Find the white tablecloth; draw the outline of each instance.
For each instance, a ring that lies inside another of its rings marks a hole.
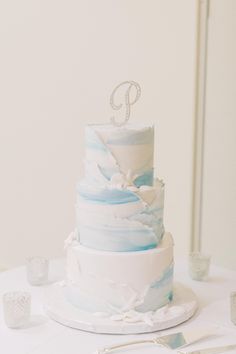
[[[2,303],[0,307],[0,354],[91,354],[98,348],[136,338],[149,338],[155,336],[155,334],[134,335],[101,335],[84,332],[65,327],[51,320],[44,314],[43,307],[43,297],[44,287],[33,287],[28,284],[26,280],[25,267],[20,267],[12,270],[0,273],[0,297],[5,291],[18,290],[24,290],[29,291],[32,295],[32,317],[28,328],[15,330],[9,329],[4,325]],[[194,317],[185,323],[174,328],[161,332],[165,334],[173,332],[180,331],[184,328],[190,328],[215,325],[219,326],[218,334],[213,337],[208,338],[188,347],[189,350],[198,349],[210,346],[224,345],[229,344],[236,344],[236,327],[230,322],[230,291],[236,291],[236,272],[231,271],[214,266],[211,267],[210,279],[206,282],[197,282],[190,279],[187,272],[187,264],[183,261],[178,261],[175,267],[175,279],[192,288],[195,292],[199,300],[199,309]],[[116,353],[147,354],[157,353],[164,354],[174,352],[154,346],[144,346],[126,351]],[[51,282],[64,278],[64,262],[60,260],[51,262],[50,277]],[[236,350],[227,353],[236,353]]]

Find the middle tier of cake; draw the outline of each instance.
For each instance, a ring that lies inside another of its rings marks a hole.
[[[150,249],[157,247],[160,243],[164,234],[163,218],[164,200],[164,185],[161,181],[156,180],[153,186],[143,186],[139,187],[131,186],[124,189],[111,187],[100,187],[96,185],[87,184],[85,180],[78,185],[77,196],[77,203],[76,208],[78,236],[80,244],[93,249],[118,252],[139,251]]]

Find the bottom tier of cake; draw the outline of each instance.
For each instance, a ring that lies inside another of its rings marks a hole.
[[[150,250],[134,252],[108,252],[95,250],[82,246],[76,241],[69,245],[67,257],[67,280],[66,295],[69,301],[81,309],[98,314],[119,314],[134,310],[141,312],[153,311],[165,305],[172,300],[173,272],[173,241],[170,233],[166,233],[163,238],[161,245],[156,248]]]

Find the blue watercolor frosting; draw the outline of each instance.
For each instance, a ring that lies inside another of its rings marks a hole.
[[[163,273],[162,277],[151,284],[151,288],[159,288],[168,284],[171,279],[172,281],[173,276],[174,268],[173,262]]]
[[[167,304],[172,301],[173,297],[173,263],[164,271],[162,276],[151,284],[149,291],[146,297],[146,302],[140,306],[137,310],[142,311],[140,312],[145,312],[149,310],[155,311],[157,307],[156,304],[156,299],[158,299],[159,303],[159,307],[161,307]]]
[[[119,204],[123,204],[127,203],[136,202],[141,199],[135,194],[135,193],[126,189],[113,189],[105,188],[97,189],[89,188],[91,187],[85,185],[79,184],[77,188],[80,197],[92,203],[105,204],[112,204],[110,205]]]
[[[125,128],[118,128],[116,134],[108,139],[107,144],[112,145],[137,145],[152,144],[154,139],[154,132],[153,127],[147,127],[147,128],[140,131],[138,130],[134,130],[130,129],[128,130]]]
[[[157,246],[157,240],[155,235],[153,231],[142,228],[138,229],[132,228],[127,228],[109,227],[105,225],[102,227],[85,226],[81,225],[80,230],[80,243],[84,246],[98,250],[120,252],[133,252],[146,250],[154,248]]]
[[[137,177],[134,181],[134,185],[137,187],[139,187],[143,185],[151,186],[153,185],[153,181],[154,173],[153,169],[151,170],[145,171],[145,172]]]

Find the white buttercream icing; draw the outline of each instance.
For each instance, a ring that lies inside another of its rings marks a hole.
[[[108,252],[93,250],[78,244],[74,244],[68,248],[67,265],[67,272],[69,281],[67,290],[69,299],[76,305],[92,312],[97,312],[113,314],[123,314],[135,310],[143,312],[152,311],[164,305],[170,301],[172,296],[173,260],[173,246],[172,239],[170,234],[166,234],[160,247],[146,251],[136,252]]]

